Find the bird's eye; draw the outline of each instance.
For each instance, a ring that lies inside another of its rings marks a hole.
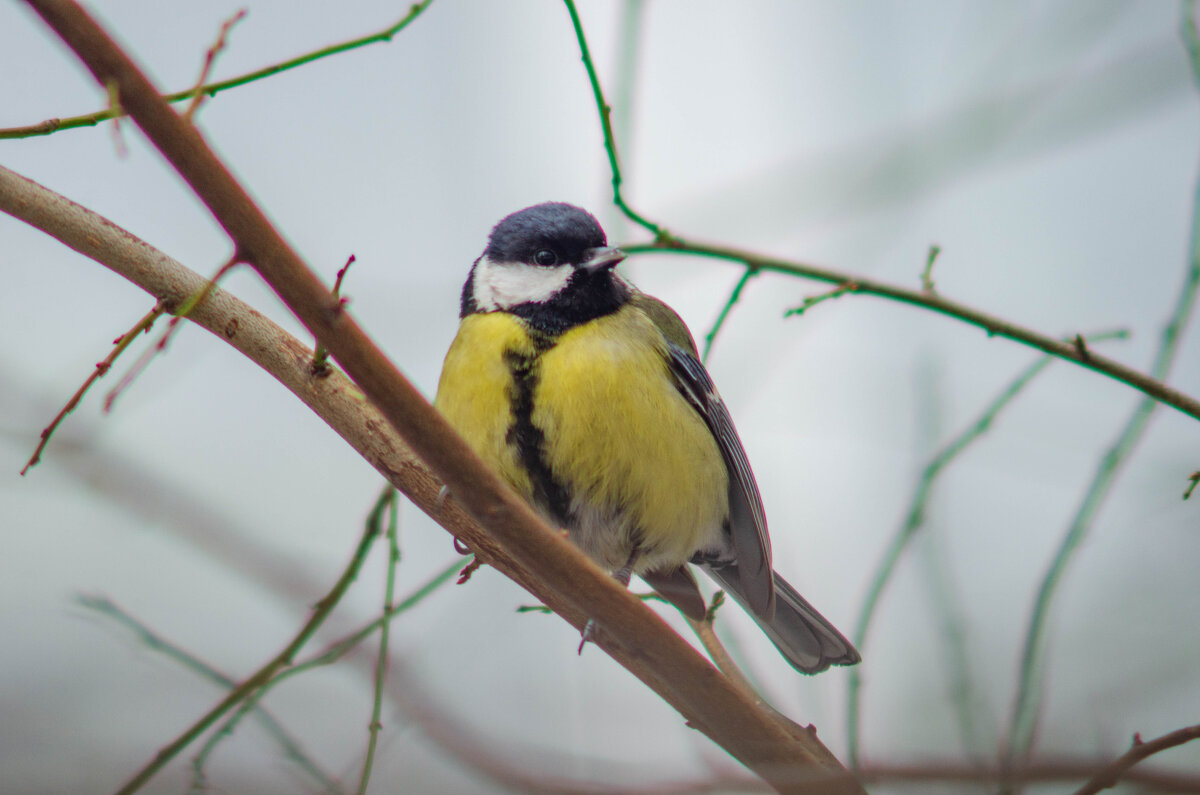
[[[552,266],[558,264],[558,258],[554,251],[548,249],[538,250],[534,257],[534,263],[540,266]]]

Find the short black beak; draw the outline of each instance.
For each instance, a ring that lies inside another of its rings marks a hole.
[[[625,259],[626,255],[623,251],[615,247],[597,247],[585,251],[583,260],[576,267],[589,273],[595,273],[605,269],[613,267]]]

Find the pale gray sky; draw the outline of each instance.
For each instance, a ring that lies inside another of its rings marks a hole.
[[[624,153],[629,201],[673,231],[917,287],[929,245],[944,247],[933,276],[941,293],[1052,335],[1128,327],[1134,336],[1104,350],[1145,370],[1185,269],[1200,140],[1199,103],[1178,33],[1178,5],[1164,2],[649,2]],[[0,460],[0,792],[89,792],[113,788],[219,698],[219,692],[73,601],[74,593],[103,594],[231,676],[244,676],[277,651],[346,562],[381,479],[282,388],[207,334],[188,327],[105,417],[102,388],[89,395],[27,478],[16,476],[43,427],[119,335],[152,305],[138,289],[7,216],[0,216],[0,406],[4,415]],[[351,252],[359,259],[346,284],[353,313],[430,396],[455,326],[458,289],[494,221],[519,207],[555,198],[593,209],[618,243],[645,238],[613,213],[595,110],[565,9],[559,2],[441,0],[397,38],[217,96],[199,114],[203,132],[311,265],[330,279]],[[852,632],[870,577],[932,450],[968,424],[1037,354],[939,315],[867,297],[847,296],[785,321],[782,312],[826,287],[766,275],[751,282],[709,359],[756,470],[772,528],[776,567],[848,634]],[[1033,593],[1103,452],[1139,397],[1128,388],[1068,364],[1053,364],[937,484],[926,541],[905,555],[864,646],[863,755],[893,764],[962,755],[933,586],[964,616],[983,745],[992,750],[1005,734]],[[1161,409],[1066,576],[1052,619],[1040,750],[1102,754],[1198,720],[1200,502],[1179,500],[1188,474],[1200,467],[1200,424]],[[519,769],[614,784],[695,780],[735,764],[595,648],[577,657],[575,632],[557,618],[513,613],[529,596],[487,569],[463,587],[448,586],[394,626],[393,651],[407,685]],[[201,273],[213,272],[231,251],[218,226],[129,123],[119,158],[109,125],[0,144],[0,163],[99,212]],[[83,68],[19,2],[0,5],[0,127],[94,111],[105,99]],[[395,3],[305,4],[254,1],[214,71],[222,78],[385,27],[404,11]],[[267,703],[329,772],[356,781],[372,702],[366,669],[346,665],[285,684]],[[91,6],[165,90],[190,86],[221,23],[242,3],[111,2]],[[722,618],[774,703],[844,754],[846,671],[801,679],[732,606]],[[470,792],[500,788],[436,745],[410,710],[387,706],[375,790]],[[661,256],[632,259],[630,277],[678,309],[701,338],[740,274],[727,263]],[[210,762],[210,782],[227,791],[318,791],[258,728],[246,724]],[[448,535],[409,507],[404,513],[401,594],[455,558]],[[584,0],[581,10],[603,81],[615,91],[622,3]],[[369,619],[383,599],[382,561],[374,558],[330,626],[336,632]],[[1171,382],[1200,395],[1200,346],[1188,328]],[[297,329],[251,273],[233,274],[229,289]],[[187,753],[147,790],[178,793],[188,785]],[[1162,761],[1197,769],[1200,749],[1185,747]]]

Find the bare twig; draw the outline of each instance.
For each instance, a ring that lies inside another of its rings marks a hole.
[[[762,701],[749,679],[736,664],[715,633],[714,623],[717,612],[725,604],[725,595],[723,591],[716,591],[703,620],[697,621],[686,616],[685,617],[713,661],[722,672],[751,698]]]
[[[314,356],[310,368],[311,372],[317,376],[323,377],[330,372],[328,361],[328,351],[317,341]],[[348,300],[341,296],[341,289],[345,275],[350,267],[356,260],[355,254],[351,254],[342,268],[337,271],[334,285],[331,291],[333,298],[339,302],[339,306],[345,306]]]
[[[1158,376],[1146,374],[1110,358],[1092,353],[1085,359],[1081,357],[1073,341],[1065,341],[1027,328],[941,296],[800,262],[772,257],[737,248],[710,244],[674,237],[668,241],[645,244],[622,244],[621,248],[628,253],[667,253],[708,257],[734,262],[766,271],[788,274],[833,284],[854,283],[854,293],[881,297],[916,306],[954,318],[983,329],[990,336],[1004,337],[1087,368],[1130,386],[1148,396],[1200,420],[1200,400],[1168,385]]]
[[[932,278],[932,271],[934,264],[941,252],[941,247],[935,244],[930,246],[925,266],[921,274],[921,280],[922,290],[928,293],[936,293],[935,284]]]
[[[331,305],[328,291],[286,244],[194,129],[170,110],[153,87],[103,31],[76,4],[65,0],[29,0],[30,4],[81,57],[99,80],[118,79],[123,106],[191,185],[245,255],[308,328],[321,341],[393,428],[403,429],[405,441],[449,487],[458,502],[487,523],[488,533],[470,524],[455,527],[473,549],[579,628],[592,617],[604,628],[598,644],[680,711],[692,724],[773,784],[782,788],[799,779],[812,780],[819,770],[825,792],[862,792],[815,736],[797,740],[749,701],[653,612],[641,605],[566,540],[552,531],[474,455],[468,446],[366,336],[350,316]],[[402,473],[381,468],[402,491],[412,486]],[[420,502],[429,511],[437,499]]]
[[[1106,357],[1082,356],[1073,344],[1026,328],[959,303],[944,299],[931,289],[913,290],[799,262],[770,257],[737,248],[702,243],[678,237],[633,210],[624,199],[621,189],[623,178],[617,154],[617,146],[609,118],[610,109],[605,100],[573,0],[564,0],[569,11],[601,121],[601,129],[612,175],[615,205],[628,217],[654,235],[654,241],[647,244],[627,244],[620,246],[628,253],[669,253],[698,255],[736,262],[750,269],[783,273],[839,285],[854,285],[853,292],[878,296],[925,308],[983,328],[991,336],[1002,336],[1083,366],[1127,384],[1156,400],[1200,420],[1200,400],[1164,383],[1161,376],[1149,376]],[[925,271],[928,276],[935,256],[933,249]]]
[[[174,314],[157,343],[144,351],[106,396],[103,406],[103,412],[109,413],[118,397],[136,380],[155,357],[166,349],[167,345],[176,332],[181,320],[185,318],[212,293],[220,279],[239,262],[235,255],[229,259],[199,291],[188,297]]]
[[[849,293],[855,292],[858,288],[857,283],[851,281],[840,284],[833,289],[822,293],[804,298],[801,304],[785,311],[784,317],[800,316],[814,306],[828,300],[835,299]]]
[[[104,360],[96,364],[94,370],[47,427],[40,433],[40,441],[31,457],[19,473],[24,476],[30,468],[37,465],[41,459],[41,455],[54,432],[70,412],[76,408],[88,390],[96,381],[107,373],[116,359],[137,336],[150,330],[154,323],[166,311],[161,301],[128,331],[114,341],[114,348]]]
[[[237,682],[189,652],[165,638],[105,597],[101,596],[87,596],[80,594],[74,599],[78,604],[122,625],[135,633],[140,643],[147,648],[162,654],[205,679],[227,690],[237,687]],[[263,726],[275,739],[287,758],[291,759],[317,782],[325,792],[336,793],[340,790],[333,778],[320,767],[313,758],[273,715],[263,707],[259,706],[253,712]]]
[[[962,763],[956,760],[931,760],[917,764],[871,763],[858,772],[867,783],[914,782],[929,785],[940,783],[972,783],[1007,787],[1045,782],[1076,782],[1091,775],[1102,762],[1085,757],[1049,757],[1030,761],[1013,768]],[[1180,795],[1184,793],[1200,793],[1200,776],[1188,772],[1134,768],[1126,773],[1123,780],[1129,783],[1136,783],[1142,790]]]
[[[234,712],[206,741],[193,759],[193,791],[201,792],[209,789],[204,768],[219,743],[233,734],[235,728],[243,718],[255,710],[273,683],[278,681],[292,666],[296,656],[340,600],[361,569],[373,542],[382,536],[384,515],[395,500],[392,489],[385,489],[378,497],[366,520],[355,552],[332,590],[313,606],[312,614],[302,628],[284,650],[243,683],[232,689],[227,696],[172,743],[160,751],[158,756],[122,789],[121,793],[136,792],[153,772],[153,767],[167,761],[227,713]]]
[[[330,46],[226,80],[208,84],[163,96],[165,102],[174,103],[190,99],[200,94],[214,97],[220,92],[251,83],[316,61],[337,54],[372,44],[388,42],[414,20],[431,4],[433,0],[423,0],[412,4],[406,16],[384,29],[372,34]],[[36,124],[21,127],[0,129],[0,139],[23,138],[48,135],[63,130],[94,126],[106,120],[119,118],[125,114],[118,105],[110,105],[109,109],[72,117],[48,119]]]
[[[1194,725],[1171,732],[1148,742],[1143,742],[1139,734],[1135,734],[1130,750],[1099,771],[1082,787],[1077,790],[1075,795],[1093,795],[1116,785],[1132,767],[1149,757],[1164,750],[1184,744],[1200,737],[1200,725]]]
[[[217,57],[226,46],[228,36],[232,28],[246,16],[247,10],[243,8],[239,10],[222,24],[216,42],[207,50],[204,65],[192,91],[193,95],[192,100],[184,114],[186,120],[194,123],[195,116],[206,95],[202,91]]]
[[[1017,689],[1009,729],[1007,753],[1014,759],[1024,755],[1032,749],[1041,700],[1041,679],[1046,629],[1052,605],[1066,568],[1085,539],[1120,472],[1142,438],[1157,405],[1155,393],[1147,391],[1101,459],[1090,483],[1041,581],[1031,610],[1023,647]],[[1200,176],[1196,177],[1194,192],[1191,237],[1182,280],[1164,326],[1149,377],[1159,384],[1166,379],[1172,367],[1182,331],[1191,317],[1200,283]],[[1193,3],[1185,1],[1182,5],[1181,32],[1196,81],[1200,87],[1200,45],[1197,41]],[[1101,357],[1089,351],[1083,364],[1093,366]]]
[[[731,311],[740,299],[742,293],[748,282],[756,275],[757,271],[752,268],[746,268],[731,292],[713,325],[705,337],[705,342],[701,357],[701,362],[706,363],[716,338],[723,327]]]
[[[387,673],[391,621],[383,620],[380,624],[379,649],[375,668],[373,709],[368,731],[369,737],[367,750],[362,768],[358,790],[359,795],[366,795],[375,756],[379,733],[382,728],[382,709],[384,689]],[[399,509],[397,493],[389,483],[386,488],[388,517],[386,533],[388,544],[388,559],[384,602],[382,615],[385,619],[393,613],[395,606],[393,601],[395,589],[396,571],[400,558],[398,535]]]
[[[866,645],[867,635],[884,590],[889,582],[903,552],[924,522],[927,503],[938,475],[958,456],[987,431],[1003,409],[1053,360],[1049,357],[1043,357],[1026,369],[997,396],[974,422],[945,445],[926,465],[919,479],[904,521],[891,540],[873,574],[854,631],[854,642],[860,649]],[[860,702],[862,685],[862,674],[856,668],[850,670],[847,686],[847,744],[850,764],[853,769],[859,769],[860,751],[859,727],[861,714]]]
[[[611,121],[611,108],[605,100],[578,13],[573,0],[564,0],[572,23],[598,111],[604,138],[605,147],[609,160],[614,204],[632,221],[641,226],[654,235],[656,240],[669,239],[669,233],[663,228],[637,213],[626,203],[622,191],[623,176],[619,164],[619,159]]]
[[[1200,471],[1195,471],[1188,477],[1189,483],[1183,494],[1183,499],[1185,500],[1189,499],[1196,488],[1199,483],[1200,485]]]

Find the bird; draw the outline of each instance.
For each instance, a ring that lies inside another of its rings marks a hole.
[[[757,484],[729,412],[703,364],[686,323],[667,304],[641,292],[614,269],[626,254],[609,244],[596,217],[571,203],[545,202],[514,212],[494,225],[482,255],[473,263],[460,294],[460,325],[445,358],[433,404],[481,457],[553,527],[564,529],[573,543],[626,587],[634,573],[691,619],[703,620],[707,606],[690,566],[699,567],[748,612],[795,670],[808,674],[861,661],[858,650],[773,569],[765,514]]]

